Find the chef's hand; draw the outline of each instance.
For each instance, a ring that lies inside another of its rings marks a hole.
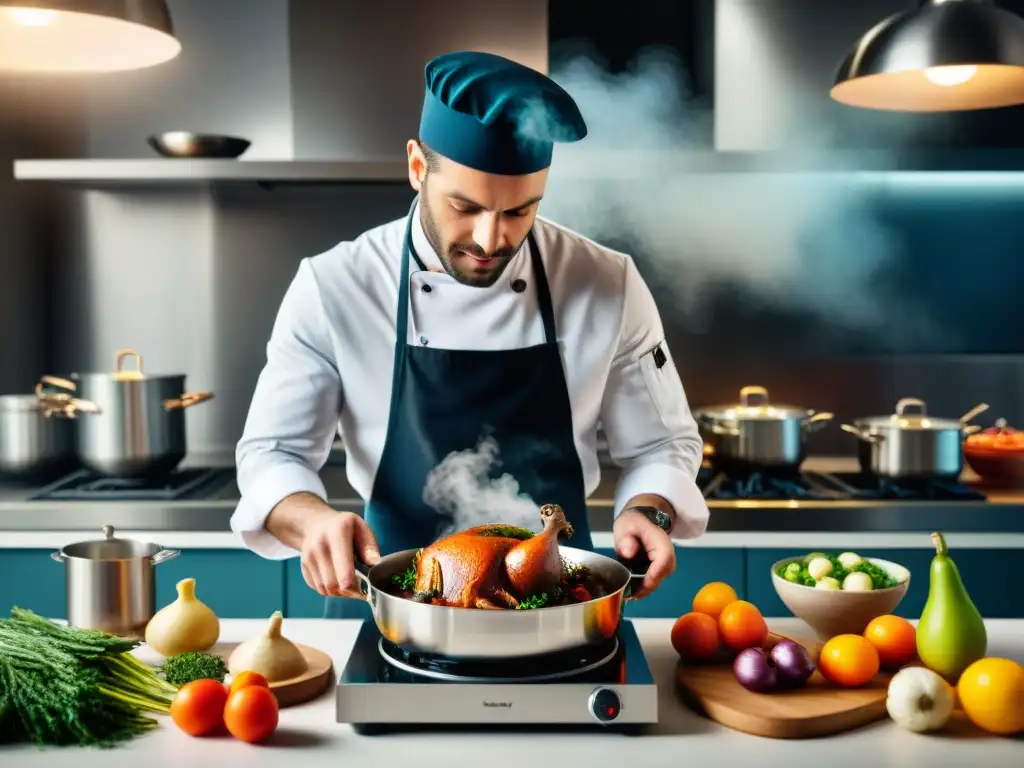
[[[648,595],[656,589],[660,582],[674,571],[676,566],[675,546],[668,534],[641,513],[634,511],[624,511],[617,516],[613,526],[613,531],[615,550],[620,557],[627,560],[631,559],[641,552],[645,552],[651,564],[646,573],[640,589],[633,591],[632,598],[638,599]]]
[[[380,558],[378,546],[371,529],[361,517],[353,513],[324,510],[313,515],[304,522],[301,546],[301,570],[305,581],[312,589],[325,596],[363,598],[362,592],[355,573],[356,557],[368,566],[376,565]]]

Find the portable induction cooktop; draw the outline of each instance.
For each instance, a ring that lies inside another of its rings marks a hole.
[[[384,639],[373,621],[364,622],[337,685],[336,718],[339,723],[351,724],[358,733],[370,735],[412,730],[481,729],[544,729],[573,730],[579,727],[637,733],[657,721],[657,688],[632,621],[623,619],[616,636],[606,643],[542,656],[493,661],[456,661],[445,657],[413,654]]]

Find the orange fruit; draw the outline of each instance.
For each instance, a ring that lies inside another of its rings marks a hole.
[[[695,595],[692,605],[692,610],[712,617],[717,620],[725,607],[738,599],[737,593],[729,584],[722,582],[712,582],[703,586]]]
[[[737,600],[730,603],[723,608],[718,618],[718,630],[722,641],[726,646],[735,651],[740,651],[747,648],[763,646],[767,639],[768,631],[767,625],[760,611],[749,601]]]
[[[832,683],[845,687],[859,687],[865,685],[875,678],[880,668],[880,656],[874,645],[865,637],[861,635],[846,634],[835,636],[827,641],[821,651],[818,666],[822,675]]]
[[[702,613],[690,612],[679,617],[673,626],[671,633],[671,643],[682,660],[691,662],[707,660],[715,654],[719,647],[718,627],[714,619]]]
[[[865,629],[864,634],[878,652],[881,666],[887,668],[898,668],[910,662],[916,656],[916,631],[914,625],[904,618],[893,615],[883,615],[872,620]]]
[[[981,659],[968,666],[960,676],[957,686],[957,691],[961,707],[969,719],[980,728],[991,733],[1008,736],[1024,732],[1024,667],[1015,661],[1003,658],[990,657]]]
[[[269,688],[269,684],[266,678],[262,674],[251,671],[243,671],[238,675],[233,677],[229,690],[231,693],[242,688],[252,685],[260,686]]]

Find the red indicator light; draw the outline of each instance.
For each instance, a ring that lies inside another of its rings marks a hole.
[[[609,706],[606,711],[609,716],[614,716],[615,712],[616,711],[614,707]]]

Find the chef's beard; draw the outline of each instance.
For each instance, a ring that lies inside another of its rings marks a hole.
[[[490,287],[501,277],[511,260],[520,250],[526,237],[517,246],[501,248],[489,254],[476,243],[452,243],[445,245],[430,206],[426,193],[426,180],[423,181],[420,199],[421,222],[425,236],[437,255],[446,273],[461,284],[477,287]],[[492,257],[498,262],[495,268],[485,275],[476,275],[464,272],[456,266],[454,258],[463,253],[481,258]]]

